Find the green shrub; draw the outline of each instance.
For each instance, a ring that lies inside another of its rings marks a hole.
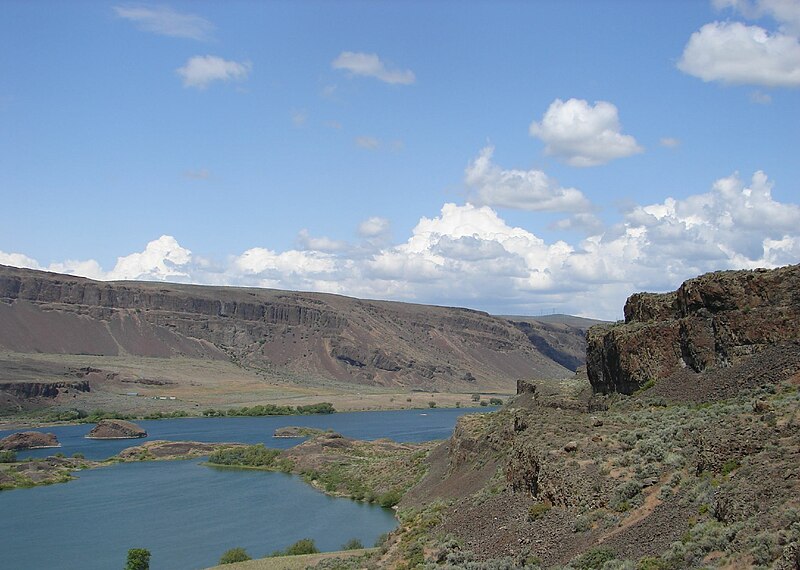
[[[484,407],[487,406],[488,406],[488,402],[482,400],[481,402],[480,400],[480,406]]]
[[[667,570],[671,567],[667,563],[659,558],[649,557],[644,558],[640,559],[636,566],[636,570]]]
[[[393,507],[399,503],[402,497],[401,491],[395,489],[385,493],[378,498],[378,502],[381,506],[385,508],[389,508]]]
[[[636,481],[628,481],[618,486],[613,493],[609,505],[611,508],[619,512],[623,512],[631,508],[635,504],[639,502],[633,499],[641,499],[642,484]]]
[[[473,402],[477,402],[480,401],[481,397],[481,395],[477,393],[473,394],[472,393],[471,399]]]
[[[489,403],[491,405],[495,406],[499,406],[503,404],[503,400],[500,398],[495,398],[490,398]]]
[[[298,406],[296,411],[300,414],[330,414],[336,412],[332,404],[327,402],[323,402],[321,403],[303,406]]]
[[[208,463],[223,465],[255,467],[268,467],[272,466],[276,458],[280,454],[280,450],[267,448],[262,444],[242,447],[232,447],[220,449],[209,455]]]
[[[638,394],[646,391],[653,387],[655,384],[655,380],[651,379],[643,383],[635,393]]]
[[[220,559],[219,564],[221,565],[225,564],[229,564],[251,560],[251,558],[247,553],[244,548],[240,547],[236,547],[228,550],[224,553]]]
[[[0,463],[11,463],[16,462],[16,452],[12,450],[6,450],[4,451],[0,451]]]
[[[342,545],[341,550],[347,551],[348,550],[359,550],[364,548],[364,547],[360,540],[356,538],[354,538],[349,540],[349,541]]]
[[[125,570],[149,570],[149,565],[151,554],[148,549],[140,548],[133,548],[128,550],[127,559]]]
[[[599,547],[588,551],[579,557],[571,563],[571,566],[577,570],[598,570],[602,568],[606,562],[616,559],[613,551],[608,548]]]
[[[722,475],[728,475],[732,472],[740,467],[741,465],[738,460],[734,459],[730,459],[723,464],[721,471]]]
[[[318,553],[319,551],[316,547],[313,539],[306,538],[298,541],[289,547],[284,551],[283,555],[288,556],[310,554]]]
[[[531,522],[536,520],[546,515],[552,507],[547,503],[543,502],[539,502],[530,507],[528,511],[528,521]]]
[[[428,404],[429,408],[435,408],[437,404],[436,403],[435,401],[429,401]]]

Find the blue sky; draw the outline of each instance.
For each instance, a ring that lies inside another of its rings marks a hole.
[[[627,295],[638,290],[666,290],[703,271],[800,263],[800,0],[716,0],[712,2],[176,2],[164,3],[4,1],[0,8],[0,263],[61,271],[101,279],[145,279],[327,291],[356,296],[466,306],[506,314],[537,314],[553,310],[616,319]]]

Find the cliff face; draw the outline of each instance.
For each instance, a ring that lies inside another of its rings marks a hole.
[[[231,360],[250,368],[298,376],[310,376],[371,385],[447,389],[454,386],[488,385],[510,387],[519,376],[561,377],[569,373],[560,365],[540,353],[522,332],[505,320],[472,310],[354,299],[335,295],[257,289],[134,282],[99,282],[71,276],[0,266],[0,350],[28,353],[83,354],[110,356],[182,357]]]
[[[677,291],[664,294],[637,293],[629,298],[624,308],[625,324],[591,328],[587,334],[587,370],[593,389],[601,393],[618,392],[630,394],[649,381],[662,379],[684,369],[698,372],[737,365],[770,346],[782,343],[793,343],[800,339],[800,264],[772,270],[730,271],[710,273],[684,282]]]

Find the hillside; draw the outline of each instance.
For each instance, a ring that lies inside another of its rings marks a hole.
[[[560,314],[554,314],[535,317],[517,316],[503,316],[523,332],[540,352],[573,372],[585,364],[586,346],[586,333],[591,326],[602,324],[608,324],[603,321]]]
[[[74,399],[94,397],[98,391],[116,394],[166,387],[170,394],[223,394],[239,390],[243,401],[253,403],[263,398],[268,385],[338,389],[424,390],[431,392],[512,391],[517,378],[560,378],[570,372],[540,352],[523,332],[504,319],[473,310],[379,301],[366,301],[334,295],[250,288],[216,287],[145,282],[99,282],[72,276],[0,266],[0,383],[6,387],[5,406],[18,406],[33,397],[63,396],[65,391]],[[108,405],[120,404],[109,396]]]
[[[384,552],[378,566],[465,568],[624,568],[650,570],[708,567],[735,568],[800,568],[800,337],[797,330],[799,265],[779,269],[712,273],[685,282],[675,294],[631,296],[626,306],[627,324],[594,326],[590,332],[588,374],[558,383],[519,381],[517,397],[497,413],[461,418],[451,439],[430,453],[428,475],[401,501],[401,526]]]

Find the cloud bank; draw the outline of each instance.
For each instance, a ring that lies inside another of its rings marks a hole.
[[[548,242],[528,230],[508,224],[490,205],[446,203],[434,217],[422,217],[403,243],[388,243],[388,221],[378,217],[368,218],[357,227],[362,241],[351,243],[312,237],[305,230],[300,233],[297,247],[283,252],[254,246],[217,264],[195,254],[168,234],[148,243],[143,251],[120,257],[113,268],[105,271],[95,260],[58,262],[45,267],[25,254],[0,252],[0,263],[75,274],[103,280],[129,279],[255,286],[330,292],[361,297],[468,306],[502,314],[533,314],[550,309],[609,319],[619,318],[625,298],[634,291],[674,289],[681,281],[707,271],[738,268],[772,267],[800,262],[800,205],[773,200],[771,181],[759,170],[746,182],[736,174],[717,180],[706,193],[631,208],[616,224],[606,228],[590,214],[576,214],[572,221],[597,231],[575,243],[558,240]]]

